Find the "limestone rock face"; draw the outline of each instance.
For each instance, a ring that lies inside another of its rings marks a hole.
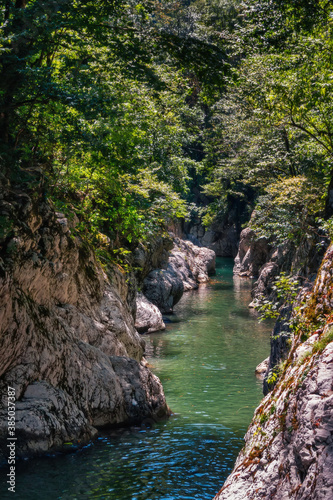
[[[215,253],[214,251],[204,247],[198,247],[191,242],[177,238],[174,238],[174,247],[171,252],[169,260],[174,270],[180,275],[183,282],[185,291],[197,288],[198,283],[203,283],[209,281],[209,275],[215,271]]]
[[[249,228],[245,228],[241,233],[237,256],[235,257],[234,274],[241,276],[251,277],[258,276],[261,267],[267,262],[270,251],[270,248],[266,239],[262,238],[258,240],[255,240],[255,235],[253,230]]]
[[[109,267],[106,275],[97,263],[91,250],[77,237],[71,234],[71,223],[61,214],[57,214],[45,203],[35,203],[24,193],[2,197],[0,204],[3,230],[0,235],[0,389],[2,397],[0,411],[0,445],[4,444],[6,437],[7,386],[15,387],[17,406],[17,452],[19,456],[61,448],[66,441],[85,441],[96,435],[96,427],[117,424],[130,424],[148,418],[159,418],[168,414],[163,390],[159,381],[142,362],[144,342],[136,330],[128,301],[130,295],[124,275],[117,268]]]
[[[140,334],[145,333],[149,333],[159,331],[165,329],[165,325],[163,320],[162,315],[158,307],[151,303],[142,293],[137,293],[137,304],[135,326],[137,330]]]
[[[215,499],[220,500],[270,499],[275,500],[295,499],[300,500],[327,500],[331,498],[333,489],[333,360],[333,345],[331,342],[321,355],[313,357],[311,361],[300,366],[295,364],[288,369],[283,379],[273,392],[266,396],[261,405],[257,409],[252,423],[245,437],[246,442],[245,449],[239,455],[232,473]]]
[[[252,421],[245,437],[245,446],[238,456],[233,471],[214,500],[257,500],[261,499],[282,500],[288,499],[299,500],[327,500],[332,498],[333,484],[333,332],[331,295],[333,276],[333,246],[331,246],[325,256],[312,291],[304,291],[305,303],[299,313],[300,324],[312,325],[309,338],[305,340],[302,328],[294,337],[278,380],[272,392],[267,395],[256,410]],[[316,327],[320,313],[324,322],[320,328]],[[277,358],[282,354],[276,353]]]
[[[215,223],[208,229],[201,224],[188,225],[187,230],[187,236],[190,240],[193,236],[193,242],[213,250],[217,256],[226,257],[236,257],[239,240],[239,231],[237,228],[235,223],[230,223],[226,222],[224,223]]]
[[[282,272],[289,274],[297,274],[311,280],[314,279],[321,262],[325,248],[324,241],[322,246],[323,250],[319,252],[316,245],[319,241],[314,236],[312,239],[306,238],[296,248],[291,241],[275,247],[273,242],[269,242],[264,238],[256,239],[253,230],[249,228],[246,228],[241,232],[238,253],[235,259],[234,274],[244,277],[253,277],[257,278],[252,291],[252,296],[254,300],[263,296],[270,297],[275,294],[272,290],[273,279]]]
[[[175,304],[180,300],[184,291],[187,291],[198,287],[198,283],[202,283],[208,281],[208,274],[214,272],[215,268],[215,252],[207,248],[195,246],[192,242],[174,238],[174,246],[170,253],[168,263],[166,269],[158,269],[150,272],[143,282],[143,294],[164,313],[171,313]]]

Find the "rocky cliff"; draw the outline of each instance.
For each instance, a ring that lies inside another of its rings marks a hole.
[[[332,498],[333,484],[333,301],[333,261],[333,246],[327,250],[312,291],[304,290],[300,311],[294,313],[294,335],[290,338],[289,353],[284,362],[280,363],[277,383],[272,391],[264,399],[256,410],[251,424],[245,437],[245,446],[238,456],[234,469],[221,490],[216,496],[215,500],[230,500],[260,499],[283,500],[287,499],[302,500],[328,500]]]
[[[272,291],[272,285],[274,278],[282,272],[289,274],[294,274],[309,280],[313,280],[319,268],[325,250],[327,246],[326,240],[315,235],[313,238],[305,237],[297,247],[291,241],[278,246],[264,238],[257,239],[253,230],[249,228],[245,228],[241,233],[240,237],[240,241],[234,267],[234,274],[244,277],[249,277],[256,278],[252,292],[252,298],[257,299],[263,296],[270,296]]]
[[[75,216],[69,220],[32,191],[30,196],[18,188],[12,189],[5,183],[0,193],[0,388],[2,396],[0,410],[0,445],[6,456],[7,422],[7,387],[15,388],[16,416],[17,456],[28,456],[67,448],[66,443],[83,444],[96,435],[99,427],[139,423],[147,418],[157,420],[167,417],[169,412],[160,382],[149,370],[144,359],[145,342],[140,334],[165,328],[160,309],[169,313],[184,291],[198,287],[198,283],[208,281],[208,274],[215,269],[215,255],[213,251],[168,236],[156,238],[136,249],[130,257],[132,266],[136,273],[126,274],[121,267],[108,261],[102,266],[96,259],[94,252],[75,230]],[[143,293],[137,293],[137,284],[142,284]]]
[[[166,329],[165,328],[165,324],[163,320],[162,314],[158,307],[148,300],[142,293],[138,293],[136,300],[136,312],[135,327],[140,334],[146,333],[150,333]]]
[[[215,222],[208,229],[200,222],[190,224],[190,223],[185,224],[185,231],[188,237],[193,238],[193,243],[197,242],[201,245],[210,249],[214,250],[217,256],[226,257],[236,257],[238,247],[240,230],[235,222],[231,221]]]
[[[0,439],[4,449],[7,432],[7,386],[15,388],[16,414],[17,456],[36,454],[49,450],[64,449],[66,442],[84,442],[96,435],[98,427],[139,422],[146,418],[158,419],[167,416],[168,410],[160,382],[145,365],[143,360],[144,342],[135,329],[133,316],[135,292],[128,287],[124,273],[116,266],[101,267],[90,248],[76,235],[70,222],[60,213],[56,214],[49,204],[19,191],[11,191],[7,185],[0,196],[0,390],[2,396],[0,414]]]

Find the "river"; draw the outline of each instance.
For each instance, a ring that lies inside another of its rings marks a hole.
[[[174,315],[169,317],[166,331],[146,336],[148,361],[163,383],[168,403],[174,414],[169,421],[157,423],[154,427],[133,428],[105,433],[94,443],[73,454],[23,461],[17,465],[16,494],[6,492],[5,482],[1,481],[1,499],[44,500],[104,499],[113,500],[211,500],[230,472],[236,457],[243,444],[243,438],[254,411],[262,396],[261,382],[254,375],[255,366],[267,356],[269,351],[269,325],[258,324],[255,314],[248,309],[251,283],[247,280],[232,278],[232,259],[217,259],[217,272],[209,284],[200,286],[199,290],[186,293],[176,307]]]

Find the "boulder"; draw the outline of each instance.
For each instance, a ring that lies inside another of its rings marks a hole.
[[[167,269],[158,269],[151,272],[148,275],[145,279],[143,285],[143,293],[150,302],[157,306],[162,313],[167,314],[172,313],[174,306],[178,303],[182,296],[184,291],[184,285],[182,280],[178,273],[174,271],[173,267],[169,262]]]
[[[165,329],[165,325],[163,321],[162,315],[158,307],[151,303],[142,293],[138,293],[136,300],[137,307],[136,312],[135,326],[137,330],[140,334],[145,333],[149,333],[159,331]]]
[[[255,370],[255,373],[257,377],[263,379],[267,371],[269,363],[269,357],[258,364]]]

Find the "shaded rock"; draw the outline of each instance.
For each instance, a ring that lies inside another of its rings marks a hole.
[[[210,228],[205,228],[201,223],[193,224],[185,224],[185,237],[191,240],[197,245],[206,247],[214,251],[217,256],[226,257],[235,257],[237,254],[239,239],[239,231],[235,223],[229,222],[222,223],[214,223]]]
[[[265,396],[275,385],[275,382],[268,384],[268,374],[283,361],[287,359],[290,349],[290,341],[292,333],[290,324],[292,312],[292,306],[289,304],[281,309],[279,318],[277,320],[272,331],[270,341],[270,352],[269,361],[263,384],[263,392]]]
[[[173,242],[172,237],[168,235],[164,237],[156,237],[145,243],[146,244],[140,243],[139,245],[134,251],[132,255],[132,260],[133,266],[137,269],[136,274],[137,279],[141,283],[143,280],[152,270],[160,268],[166,268],[169,257],[169,252],[173,247]]]
[[[137,330],[140,334],[145,333],[149,333],[154,332],[165,329],[165,325],[163,321],[162,315],[158,307],[151,303],[142,293],[138,293],[136,298],[137,304],[135,326]]]
[[[235,259],[234,274],[244,277],[254,277],[258,280],[254,283],[252,294],[254,301],[264,296],[272,298],[275,293],[272,288],[273,280],[282,272],[289,274],[296,274],[301,277],[309,280],[313,280],[322,260],[326,246],[323,242],[320,252],[317,245],[319,241],[318,237],[305,237],[297,247],[291,242],[275,246],[273,242],[269,242],[264,238],[256,239],[253,230],[249,228],[245,228],[241,233],[238,253]]]
[[[148,274],[143,283],[143,292],[149,301],[158,307],[162,313],[167,314],[171,313],[173,311],[173,307],[178,303],[182,296],[184,291],[184,286],[181,277],[174,271],[173,266],[169,263],[166,270],[162,269],[155,270]]]
[[[258,276],[263,265],[267,262],[271,249],[266,238],[255,239],[255,234],[253,230],[249,228],[245,228],[240,235],[240,240],[237,255],[235,259],[234,270],[234,274],[241,276],[252,277]]]

